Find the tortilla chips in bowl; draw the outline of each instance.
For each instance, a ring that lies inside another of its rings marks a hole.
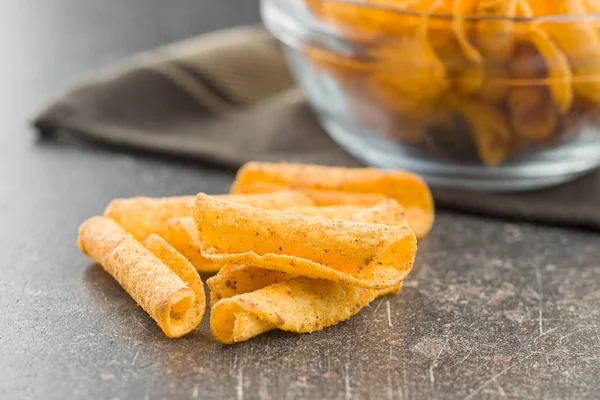
[[[419,173],[433,184],[487,190],[524,190],[554,185],[574,178],[600,165],[600,136],[596,130],[600,105],[600,12],[598,2],[581,0],[286,0],[262,0],[263,20],[272,33],[281,40],[298,83],[305,92],[323,127],[332,138],[359,159],[379,167],[406,169]]]

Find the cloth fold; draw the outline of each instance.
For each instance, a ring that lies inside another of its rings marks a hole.
[[[301,92],[295,85],[276,39],[259,27],[244,27],[208,34],[135,56],[123,63],[92,75],[58,97],[34,119],[34,125],[42,133],[65,131],[75,136],[110,145],[196,159],[234,169],[251,160],[302,162],[355,167],[362,165],[333,142],[321,128]],[[435,201],[438,207],[485,215],[600,230],[600,170],[573,182],[554,188],[522,193],[489,193],[433,187]]]

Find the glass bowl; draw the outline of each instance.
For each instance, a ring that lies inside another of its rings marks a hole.
[[[293,73],[327,133],[351,154],[369,164],[384,168],[406,169],[420,174],[432,185],[495,191],[529,190],[555,185],[578,177],[600,166],[600,136],[596,130],[600,121],[600,16],[583,10],[565,10],[559,15],[552,15],[554,2],[538,1],[532,6],[525,0],[505,1],[481,0],[482,8],[455,11],[450,0],[335,0],[262,0],[262,16],[267,28],[282,42]],[[412,8],[399,8],[399,3],[412,4]],[[498,10],[508,4],[512,4],[512,9]]]

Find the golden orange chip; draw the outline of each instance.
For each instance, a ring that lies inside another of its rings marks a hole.
[[[195,196],[179,196],[160,198],[138,197],[126,199],[117,199],[112,201],[105,210],[105,215],[115,220],[138,240],[142,240],[152,233],[164,236],[168,220],[174,218],[189,217],[195,200]],[[281,191],[277,193],[245,195],[215,195],[218,197],[242,204],[247,204],[262,208],[277,209],[299,206],[309,206],[315,204],[307,196],[299,192]]]
[[[401,283],[395,285],[388,288],[379,290],[377,296],[380,297],[396,294],[400,292],[403,286],[403,282],[399,282]]]
[[[483,100],[495,104],[501,103],[505,100],[509,87],[510,76],[505,66],[490,65],[486,68],[482,86],[478,96]]]
[[[600,102],[600,83],[597,78],[600,73],[600,35],[597,31],[592,19],[583,18],[564,19],[560,21],[551,20],[537,24],[540,30],[548,34],[550,38],[568,59],[574,76],[573,85],[575,93],[583,99],[594,102]],[[554,0],[550,1],[538,1],[522,2],[523,13],[536,16],[557,15],[580,16],[585,15],[586,8],[582,0]]]
[[[562,114],[567,113],[570,109],[574,99],[574,95],[572,77],[571,67],[566,56],[540,27],[533,24],[527,33],[527,38],[536,48],[540,55],[544,59],[548,73],[548,85],[556,105]]]
[[[510,59],[514,48],[515,40],[515,23],[513,19],[517,12],[518,0],[480,0],[476,8],[477,16],[482,18],[476,21],[477,31],[476,40],[478,48],[487,61],[497,65]]]
[[[299,188],[294,190],[300,191],[316,203],[317,206],[337,206],[341,205],[356,206],[372,206],[388,198],[382,194],[374,193],[351,193],[334,190]],[[277,184],[266,182],[255,182],[235,189],[240,193],[270,193],[288,189],[293,185],[288,186],[281,184]]]
[[[284,209],[283,211],[305,216],[322,217],[332,219],[341,219],[350,220],[352,216],[366,209],[365,207],[348,205],[343,205],[341,206],[336,206],[312,207],[308,206],[304,207],[296,207]]]
[[[255,291],[271,285],[275,283],[286,281],[297,277],[297,276],[278,271],[271,270],[243,265],[229,265],[224,267],[215,275],[207,280],[207,284],[210,289],[210,301],[211,307],[221,299],[230,298],[238,295]],[[380,290],[378,296],[398,293],[402,286],[402,282],[389,288]],[[337,307],[333,303],[331,307]]]
[[[220,270],[217,274],[207,280],[207,284],[210,289],[210,298],[211,308],[217,302],[224,298],[229,298],[237,295],[255,291],[279,282],[285,281],[293,278],[296,276],[281,272],[262,268],[243,265],[227,265]]]
[[[157,198],[141,197],[137,197],[125,199],[115,199],[106,208],[104,215],[113,219],[127,231],[137,239],[141,241],[153,232],[163,237],[167,222],[171,218],[183,217],[191,215],[191,207],[194,203],[194,196],[179,196],[177,197]]]
[[[301,216],[289,213],[272,211],[215,199],[203,194],[198,194],[193,212],[201,241],[201,250],[204,257],[225,264],[241,264],[260,267],[312,278],[328,279],[362,287],[382,289],[400,283],[412,268],[416,250],[416,237],[410,229],[403,227]]]
[[[200,242],[197,229],[192,217],[186,217],[182,218],[175,218],[168,221],[164,238],[170,244],[189,260],[200,272],[209,273],[216,272],[222,267],[222,263],[216,263],[202,256],[200,249]],[[303,206],[283,209],[283,211],[304,215],[315,216],[320,216],[335,219],[351,219],[353,215],[366,209],[364,207],[352,206],[333,206],[327,207]]]
[[[306,195],[299,191],[285,190],[274,193],[237,194],[217,195],[213,197],[237,203],[265,209],[273,209],[273,210],[299,206],[314,206],[315,202]]]
[[[199,271],[205,273],[210,273],[218,271],[222,267],[222,263],[217,263],[203,257],[200,251],[200,242],[197,229],[192,217],[187,217],[170,219],[167,223],[167,227],[164,236],[167,242],[188,259],[193,266]]]
[[[479,157],[484,164],[492,166],[501,164],[508,156],[512,142],[512,133],[507,118],[500,107],[495,106],[478,101],[474,100],[470,101],[460,101],[456,106],[456,111],[462,116],[469,127],[478,151]]]
[[[414,118],[421,121],[429,112],[431,105],[449,86],[446,67],[436,53],[428,36],[428,16],[419,16],[417,24],[405,32],[402,37],[371,48],[370,52],[378,62],[378,68],[365,78],[365,84],[367,88],[380,103],[384,104],[386,108],[402,118]],[[410,58],[405,56],[411,54]],[[402,73],[398,73],[400,69]]]
[[[600,12],[600,0],[584,0],[584,4],[586,8],[586,12],[591,13],[595,13]]]
[[[543,143],[549,140],[557,129],[559,124],[559,112],[552,101],[548,88],[544,87],[528,86],[530,87],[519,87],[511,88],[507,98],[507,107],[510,112],[510,119],[511,125],[516,135],[530,143]]]
[[[306,4],[312,13],[316,16],[321,16],[322,12],[322,6],[323,0],[306,0]]]
[[[219,300],[212,309],[210,323],[212,333],[219,341],[228,344],[244,341],[272,329],[278,329],[301,333],[314,332],[346,320],[357,313],[379,295],[396,292],[400,289],[402,283],[383,291],[361,288],[343,283],[298,277],[270,285],[258,290]]]
[[[372,71],[374,67],[372,59],[368,58],[339,53],[313,46],[307,46],[303,51],[316,67],[332,75],[345,84],[349,84],[356,78],[367,72]]]
[[[353,215],[351,219],[357,222],[361,222],[386,225],[402,228],[410,229],[410,222],[408,221],[404,207],[399,204],[396,200],[388,199],[379,203],[372,207],[363,210]]]
[[[370,168],[348,168],[280,163],[263,163],[251,162],[244,165],[239,171],[232,187],[232,193],[245,193],[247,187],[261,183],[285,186],[298,190],[320,190],[350,193],[354,195],[374,194],[395,199],[406,209],[407,217],[417,237],[424,237],[430,230],[434,220],[434,205],[430,190],[425,182],[417,175],[403,171],[387,171]],[[378,201],[382,200],[381,196]]]
[[[206,308],[206,297],[202,281],[198,273],[194,267],[186,258],[159,236],[155,234],[150,234],[141,244],[166,265],[182,280],[191,288],[195,295],[191,304],[183,302],[171,305],[170,313],[164,312],[162,314],[163,321],[161,326],[168,326],[171,331],[167,334],[172,337],[179,337],[195,329],[201,321]]]
[[[229,265],[221,269],[218,274],[206,281],[211,290],[211,306],[222,298],[226,298],[260,289],[271,284],[294,278],[295,276],[283,272],[242,265]],[[306,208],[301,211],[310,216],[320,216],[328,218],[351,219],[356,221],[380,224],[385,224],[402,227],[410,227],[404,216],[404,209],[395,201],[390,199],[370,208],[352,207],[322,207]],[[394,293],[399,290],[399,286],[390,288],[384,293]],[[355,211],[352,215],[347,215],[350,211]]]
[[[375,7],[370,7],[337,0],[322,1],[318,9],[318,13],[319,17],[332,24],[341,32],[343,37],[349,40],[364,43],[379,41],[387,35],[400,35],[407,29],[413,28],[415,24],[419,24],[419,18],[413,15],[406,14],[402,15],[392,9],[394,7],[403,8],[403,4],[397,0],[368,0]]]
[[[170,337],[180,337],[195,329],[200,322],[205,309],[205,296],[201,280],[196,271],[183,256],[179,254],[162,239],[154,235],[148,238],[144,246],[114,221],[106,217],[93,217],[82,224],[79,230],[79,245],[83,252],[98,262],[159,325],[165,334]]]

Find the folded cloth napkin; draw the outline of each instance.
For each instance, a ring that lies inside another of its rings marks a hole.
[[[42,134],[64,131],[76,136],[110,145],[196,159],[234,169],[251,160],[302,162],[355,167],[361,164],[335,144],[320,127],[290,75],[284,58],[276,40],[260,27],[232,29],[203,36],[164,47],[149,53],[136,56],[122,64],[93,75],[57,98],[35,118],[34,124]],[[600,230],[600,170],[587,176],[559,187],[524,193],[488,193],[434,187],[434,197],[439,207],[487,215]]]

